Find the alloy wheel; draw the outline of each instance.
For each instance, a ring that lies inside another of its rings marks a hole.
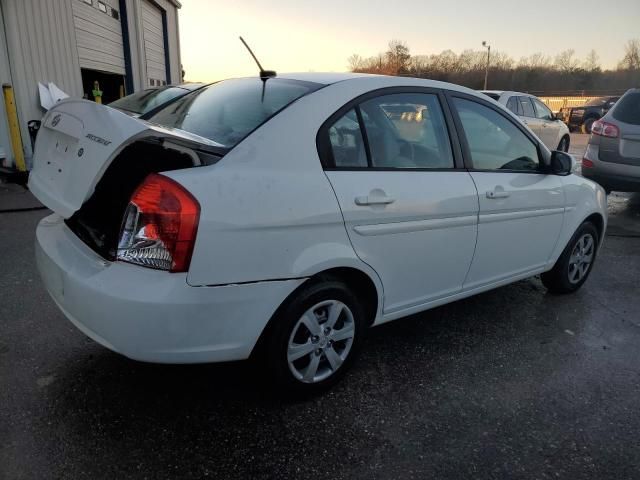
[[[303,314],[295,325],[290,335],[287,350],[287,359],[289,368],[295,378],[304,383],[316,383],[327,379],[337,371],[347,358],[351,350],[355,334],[355,323],[353,314],[347,305],[337,300],[328,300],[318,303],[310,308]]]
[[[573,249],[569,260],[568,273],[570,283],[576,284],[585,278],[593,261],[595,250],[595,242],[594,238],[591,234],[587,233],[579,238]]]

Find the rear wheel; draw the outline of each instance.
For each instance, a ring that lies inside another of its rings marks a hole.
[[[271,373],[278,386],[304,394],[311,394],[327,388],[339,380],[346,372],[358,352],[366,325],[365,310],[356,296],[341,280],[327,279],[312,283],[300,290],[277,314],[267,340],[264,354]]]
[[[541,275],[542,282],[546,286],[548,290],[554,293],[570,293],[579,289],[587,279],[591,271],[596,256],[599,236],[597,230],[593,224],[589,222],[584,222],[578,229],[554,266],[552,270]]]
[[[582,133],[589,134],[591,133],[593,123],[598,119],[591,117],[585,120],[581,127],[581,129]]]

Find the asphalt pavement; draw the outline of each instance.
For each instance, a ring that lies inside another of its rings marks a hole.
[[[99,478],[365,478],[369,479],[410,478],[585,478],[640,479],[640,243],[640,195],[610,195],[611,228],[587,284],[574,296],[549,295],[536,277],[370,330],[361,358],[342,382],[324,396],[305,400],[284,400],[247,364],[172,366],[139,363],[110,352],[86,338],[65,319],[44,290],[34,266],[33,237],[37,222],[47,211],[0,212],[0,479]]]

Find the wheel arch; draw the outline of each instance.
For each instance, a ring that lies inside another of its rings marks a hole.
[[[580,224],[587,222],[594,224],[598,233],[598,237],[599,243],[602,243],[605,225],[603,216],[600,213],[596,212],[591,214],[583,220]]]
[[[350,266],[339,266],[322,270],[310,276],[282,301],[269,320],[260,335],[251,353],[251,357],[256,357],[262,350],[279,314],[282,310],[300,291],[300,290],[309,286],[310,282],[319,282],[329,279],[337,279],[342,281],[353,290],[359,298],[364,298],[364,304],[367,311],[367,325],[372,326],[381,314],[383,297],[382,286],[378,278],[363,269]]]

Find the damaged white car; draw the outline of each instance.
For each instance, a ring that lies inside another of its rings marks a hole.
[[[550,291],[574,292],[587,280],[607,226],[606,195],[595,183],[572,174],[573,159],[564,152],[551,152],[510,112],[475,91],[449,84],[409,78],[339,74],[304,74],[228,80],[191,92],[145,121],[85,100],[63,100],[46,115],[37,142],[29,188],[52,212],[37,227],[36,259],[47,290],[70,321],[95,341],[130,358],[151,362],[188,363],[238,360],[260,355],[278,383],[303,391],[324,388],[337,380],[352,362],[368,326],[376,325],[538,274]]]

